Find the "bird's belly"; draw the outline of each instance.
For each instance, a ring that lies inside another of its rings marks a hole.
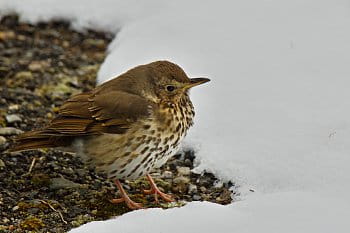
[[[122,135],[114,134],[106,134],[99,136],[92,137],[83,141],[84,155],[87,161],[93,165],[99,171],[105,172],[110,179],[136,179],[151,172],[153,168],[161,167],[164,163],[178,151],[179,145],[184,135],[178,135],[162,132],[161,134],[156,131],[154,133],[151,128],[152,134],[147,131],[140,133],[131,132]]]

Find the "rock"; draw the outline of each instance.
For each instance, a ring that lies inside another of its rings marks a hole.
[[[4,145],[6,142],[7,141],[5,137],[1,136],[0,137],[0,147]]]
[[[19,209],[19,205],[18,207],[17,205],[13,207],[12,210],[13,211],[15,211]]]
[[[202,199],[202,197],[198,195],[193,195],[192,198],[194,201],[198,201]]]
[[[0,40],[7,41],[5,40],[10,40],[14,39],[16,35],[15,35],[14,31],[0,31]]]
[[[188,194],[194,194],[198,192],[197,187],[196,185],[190,184],[189,183],[188,190]]]
[[[74,172],[72,168],[64,168],[61,172],[66,175],[71,176],[75,173]]]
[[[55,190],[68,188],[79,188],[83,186],[79,184],[78,184],[64,178],[52,178],[50,182],[49,188],[52,190]]]
[[[186,177],[180,176],[178,177],[176,177],[173,181],[173,187],[172,187],[174,192],[185,193],[187,192],[188,185],[190,181],[190,179]]]
[[[3,223],[7,223],[10,222],[10,219],[9,219],[5,217],[2,219]],[[0,227],[0,229],[1,229],[1,228]]]
[[[179,176],[189,176],[191,172],[189,167],[182,167],[178,166],[177,169],[177,173],[178,171]]]
[[[87,48],[93,48],[104,49],[106,48],[106,44],[104,40],[98,39],[92,39],[88,38],[90,39],[85,39],[83,42],[83,46]]]
[[[10,115],[6,115],[6,118],[5,116],[7,122],[10,123],[20,122],[22,121],[21,117],[17,116],[19,115],[13,114],[8,114]]]
[[[162,178],[167,179],[169,179],[173,178],[173,173],[170,171],[164,171],[162,177]]]
[[[42,71],[46,68],[50,66],[50,62],[46,61],[33,61],[28,65],[28,69],[32,71]]]
[[[15,78],[18,79],[31,79],[33,78],[33,74],[31,72],[27,71],[22,71],[17,73],[16,72]]]
[[[203,186],[201,186],[200,189],[201,192],[204,193],[208,190]]]
[[[216,198],[216,201],[221,204],[226,204],[231,203],[232,197],[232,192],[227,189],[224,189],[220,195],[220,196]]]
[[[15,104],[11,105],[7,108],[10,110],[18,110],[19,109],[19,105],[18,104]]]
[[[204,175],[200,177],[199,181],[199,185],[202,186],[209,187],[213,185],[213,178],[207,175]]]
[[[188,184],[190,181],[190,179],[186,177],[180,176],[178,177],[176,177],[173,181],[174,184]]]
[[[185,160],[188,159],[192,162],[193,162],[195,158],[194,151],[192,150],[188,151],[186,151],[185,154]]]
[[[0,159],[0,168],[4,168],[6,166],[4,162],[2,162],[4,161]]]
[[[5,128],[0,128],[0,135],[4,136],[11,135],[17,135],[23,133],[23,131],[22,130],[11,127],[3,127]]]
[[[193,162],[189,159],[185,159],[184,164],[185,166],[189,167],[193,167]]]

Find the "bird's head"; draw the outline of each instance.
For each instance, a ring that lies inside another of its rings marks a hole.
[[[151,83],[154,87],[154,94],[159,98],[161,102],[168,102],[173,103],[179,100],[182,96],[187,95],[189,89],[209,81],[211,80],[207,78],[189,78],[183,70],[182,68],[175,64],[167,61],[158,61],[148,64],[148,65],[151,70],[151,74],[150,77],[152,81]]]
[[[175,64],[168,61],[157,61],[147,64],[138,66],[130,70],[116,78],[109,81],[101,85],[100,89],[104,89],[106,91],[116,91],[114,90],[122,91],[141,96],[155,103],[175,103],[188,94],[188,90],[193,87],[211,81],[207,78],[189,78],[183,70],[182,68]]]

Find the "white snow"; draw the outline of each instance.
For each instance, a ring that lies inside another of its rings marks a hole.
[[[189,203],[184,207],[165,210],[158,209],[134,211],[112,220],[89,223],[71,231],[71,233],[92,233],[99,232],[108,233],[121,232],[125,233],[170,232],[180,233],[206,232],[210,233],[214,232],[227,233],[237,232],[244,233],[260,232],[277,233],[309,233],[314,232],[321,233],[338,232],[336,233],[348,232],[349,226],[348,218],[350,213],[349,208],[344,208],[342,201],[334,200],[330,205],[329,199],[302,192],[289,192],[287,193],[282,193],[259,195],[254,195],[247,201],[242,201],[234,203],[228,206],[223,206],[207,202],[195,202]]]
[[[197,232],[230,232],[234,230],[238,232],[349,232],[350,192],[350,94],[349,90],[350,82],[350,4],[344,0],[317,0],[185,1],[92,1],[87,4],[82,0],[67,1],[27,0],[26,4],[19,0],[0,3],[0,12],[7,12],[9,8],[18,10],[25,20],[35,21],[55,17],[63,17],[72,19],[76,28],[93,27],[119,32],[109,48],[110,53],[100,70],[98,80],[102,82],[137,65],[165,58],[179,64],[191,77],[202,76],[210,77],[212,81],[207,85],[196,88],[191,92],[196,111],[196,123],[186,142],[186,146],[196,147],[199,165],[196,170],[208,169],[225,179],[234,180],[241,188],[242,200],[225,207],[208,203],[191,203],[182,208],[167,210],[155,209],[136,211],[106,222],[90,223],[71,232],[101,232],[110,232],[114,229],[121,229],[125,232]],[[256,190],[256,194],[246,195],[248,188]]]

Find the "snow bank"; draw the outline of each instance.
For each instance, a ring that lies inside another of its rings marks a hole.
[[[249,201],[238,202],[226,207],[208,202],[193,202],[186,205],[185,207],[165,210],[157,209],[134,211],[112,220],[89,223],[71,231],[71,233],[111,233],[115,232],[132,233],[136,232],[140,233],[147,232],[159,233],[163,232],[174,233],[212,232],[229,233],[235,232],[246,233],[259,233],[263,232],[276,233],[308,233],[312,232],[323,233],[335,232],[340,233],[346,233],[350,228],[350,224],[348,220],[350,213],[350,209],[343,208],[343,202],[338,200],[327,203],[330,200],[315,196],[311,193],[290,192],[285,193],[258,195],[252,196]]]

